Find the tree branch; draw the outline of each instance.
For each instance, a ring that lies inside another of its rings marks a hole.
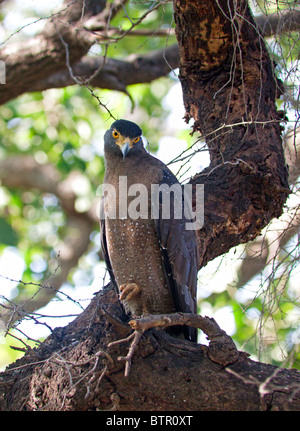
[[[0,50],[0,59],[5,62],[6,70],[6,84],[0,86],[0,105],[26,92],[37,78],[44,79],[48,77],[62,69],[79,61],[87,52],[95,40],[94,36],[83,28],[85,23],[91,16],[106,17],[107,13],[105,6],[105,2],[101,1],[91,0],[87,2],[80,0],[75,0],[69,4],[58,14],[53,15],[52,19],[48,21],[43,32],[25,43],[17,44],[5,44]],[[118,12],[118,8],[112,8],[111,12],[111,16]]]
[[[91,46],[101,38],[109,38],[111,32],[120,33],[118,29],[113,28],[108,24],[114,16],[119,13],[126,1],[113,3],[104,8],[104,2],[91,1],[85,4],[78,0],[66,5],[62,11],[51,18],[42,33],[26,42],[19,44],[6,44],[0,50],[0,57],[6,66],[6,84],[0,87],[0,105],[26,92],[37,91],[42,91],[49,88],[59,88],[80,83],[91,83],[93,86],[125,92],[128,85],[144,82],[150,82],[159,77],[167,75],[171,69],[178,67],[178,49],[174,46],[155,52],[148,56],[140,56],[127,61],[103,58],[88,58],[84,57]],[[297,30],[300,25],[300,11],[294,10],[268,16],[261,14],[255,18],[263,34],[267,36],[274,33]],[[131,30],[124,33],[130,35],[137,31],[144,33],[148,30]],[[169,30],[157,30],[159,35],[169,34]],[[93,33],[96,28],[100,33]]]
[[[238,358],[239,354],[232,340],[219,326],[213,318],[205,317],[198,315],[186,313],[173,313],[175,314],[161,315],[148,315],[139,319],[134,319],[129,322],[130,326],[136,331],[141,331],[143,332],[151,328],[167,328],[171,326],[184,325],[201,329],[207,336],[210,341],[209,347],[207,353],[210,359],[220,365],[225,366],[235,362]]]
[[[72,66],[72,73],[76,76],[77,80],[83,84],[93,85],[95,87],[119,91],[127,93],[127,86],[140,83],[147,83],[164,76],[168,75],[172,69],[177,68],[179,64],[178,45],[173,45],[162,50],[154,51],[147,55],[141,56],[133,55],[126,61],[103,57],[84,57],[78,62]],[[71,77],[67,68],[51,75],[44,79],[39,80],[35,80],[26,91],[42,91],[51,88],[61,88],[78,83]]]

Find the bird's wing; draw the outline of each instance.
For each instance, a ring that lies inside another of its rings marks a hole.
[[[104,206],[104,198],[102,197],[100,204],[100,238],[102,254],[111,280],[117,292],[118,292],[117,286],[114,275],[109,257],[107,246],[106,235],[105,227]]]
[[[154,198],[154,202],[158,203],[159,207],[159,217],[155,219],[155,224],[160,246],[164,271],[168,286],[172,294],[176,310],[180,312],[191,313],[197,314],[197,300],[196,296],[197,288],[198,254],[196,235],[194,230],[186,230],[185,225],[189,221],[184,214],[184,208],[182,208],[182,218],[174,218],[175,195],[170,193],[170,218],[163,218],[162,208],[163,204],[161,193],[158,199]],[[175,176],[170,172],[168,168],[164,167],[161,184],[166,184],[170,187],[174,184],[179,184]],[[184,337],[192,341],[197,341],[197,329],[189,327],[183,327]],[[183,206],[184,204],[183,190],[181,186],[182,199],[181,200]]]

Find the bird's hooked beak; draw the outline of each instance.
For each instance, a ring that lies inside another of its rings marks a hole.
[[[130,147],[129,145],[129,141],[127,141],[122,145],[121,149],[123,156],[123,160],[126,157],[129,151]]]

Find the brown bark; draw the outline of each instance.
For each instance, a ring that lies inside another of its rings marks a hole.
[[[205,226],[198,232],[201,267],[211,259],[226,252],[233,246],[254,239],[272,218],[281,216],[283,205],[289,193],[286,168],[283,154],[280,121],[283,115],[276,111],[275,101],[278,90],[278,85],[267,50],[252,17],[245,1],[237,2],[225,1],[197,2],[184,0],[174,2],[176,26],[180,57],[180,78],[183,90],[187,121],[194,119],[194,131],[199,131],[205,139],[210,152],[211,162],[210,166],[190,180],[193,185],[204,183],[205,197]]]
[[[125,0],[107,5],[105,1],[92,0],[86,1],[76,0],[71,2],[65,1],[61,12],[55,14],[48,21],[42,33],[36,36],[25,43],[19,44],[6,43],[0,50],[0,57],[6,67],[6,84],[0,87],[0,105],[28,91],[32,92],[37,80],[42,81],[49,79],[52,75],[61,71],[67,72],[74,82],[78,83],[72,69],[74,65],[82,58],[97,39],[93,34],[85,29],[85,24],[93,17],[104,23],[111,19],[120,11],[127,0]]]
[[[124,363],[117,360],[120,355],[125,356],[127,351],[124,343],[108,348],[109,343],[129,335],[131,329],[122,323],[123,317],[114,291],[107,287],[92,300],[90,306],[67,327],[57,329],[38,349],[30,351],[1,375],[0,398],[2,410],[212,410],[300,410],[300,377],[298,371],[282,369],[250,360],[245,354],[235,349],[224,334],[212,336],[208,347],[177,340],[168,336],[162,331],[151,330],[146,332],[140,342],[134,357],[129,378],[124,378]],[[202,2],[174,0],[176,28],[179,45],[181,75],[187,119],[195,118],[194,131],[199,131],[205,136],[211,157],[211,166],[191,180],[194,185],[202,181],[205,186],[205,224],[199,235],[201,265],[235,245],[255,237],[271,218],[279,216],[288,193],[286,172],[281,142],[280,117],[275,108],[275,100],[277,85],[266,49],[255,27],[246,2],[237,2],[239,10],[234,10],[233,2],[225,0]]]
[[[6,84],[0,86],[0,104],[4,104],[10,100],[27,92],[42,91],[51,88],[59,88],[77,84],[88,85],[119,91],[127,93],[127,85],[148,82],[168,74],[172,68],[178,67],[178,47],[175,46],[153,52],[149,55],[134,56],[127,60],[118,60],[100,56],[94,58],[85,56],[91,46],[106,35],[109,21],[121,10],[126,1],[118,2],[105,6],[105,1],[95,1],[83,2],[78,0],[69,4],[65,2],[62,12],[53,15],[52,19],[48,21],[43,32],[25,43],[12,43],[8,40],[6,44],[0,47],[0,59],[5,62],[6,72]],[[101,24],[102,30],[96,34],[90,30],[91,17]]]
[[[92,58],[90,57],[84,57],[72,66],[73,73],[80,82],[92,85],[96,87],[119,91],[127,93],[127,86],[140,83],[147,83],[168,74],[172,68],[178,67],[179,62],[178,49],[177,45],[173,45],[162,50],[154,51],[147,55],[132,56],[127,61],[101,57]],[[32,83],[31,87],[26,91],[41,91],[51,88],[59,88],[77,84],[76,83],[66,68],[45,78]]]
[[[174,339],[162,331],[153,330],[146,332],[140,342],[134,357],[129,377],[124,377],[124,362],[117,360],[120,355],[125,356],[128,346],[124,343],[108,348],[110,342],[128,335],[130,331],[120,320],[122,316],[115,292],[109,287],[98,294],[85,311],[67,327],[56,329],[53,333],[38,349],[27,352],[26,356],[10,366],[6,372],[1,374],[0,395],[0,410],[67,410],[71,411],[86,410],[153,410],[162,411],[223,410],[300,410],[300,373],[295,370],[285,370],[250,360],[244,353],[228,347],[225,335],[214,337],[214,322],[205,318],[204,328],[210,335],[212,340],[208,347]]]
[[[104,2],[85,2],[84,8],[80,0],[69,3],[65,2],[63,11],[54,15],[45,27],[43,32],[25,43],[12,43],[13,38],[0,46],[0,57],[6,66],[6,85],[0,86],[0,105],[26,92],[41,91],[51,88],[59,88],[80,83],[127,93],[127,85],[151,81],[169,73],[170,68],[178,68],[178,47],[174,46],[143,56],[138,56],[127,61],[103,57],[89,58],[84,56],[93,43],[106,39],[109,43],[110,34],[115,35],[120,33],[119,29],[110,28],[107,21],[112,19],[122,8],[122,3],[118,2],[110,8],[104,8]],[[299,30],[299,11],[295,10],[269,16],[260,15],[255,18],[263,34],[267,36],[276,33]],[[155,35],[168,36],[168,32],[158,30]],[[144,30],[132,30],[129,34],[143,34]]]

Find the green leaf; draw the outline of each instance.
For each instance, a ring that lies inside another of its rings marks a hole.
[[[0,243],[11,246],[16,246],[18,242],[18,236],[16,232],[11,226],[4,218],[0,218]]]

